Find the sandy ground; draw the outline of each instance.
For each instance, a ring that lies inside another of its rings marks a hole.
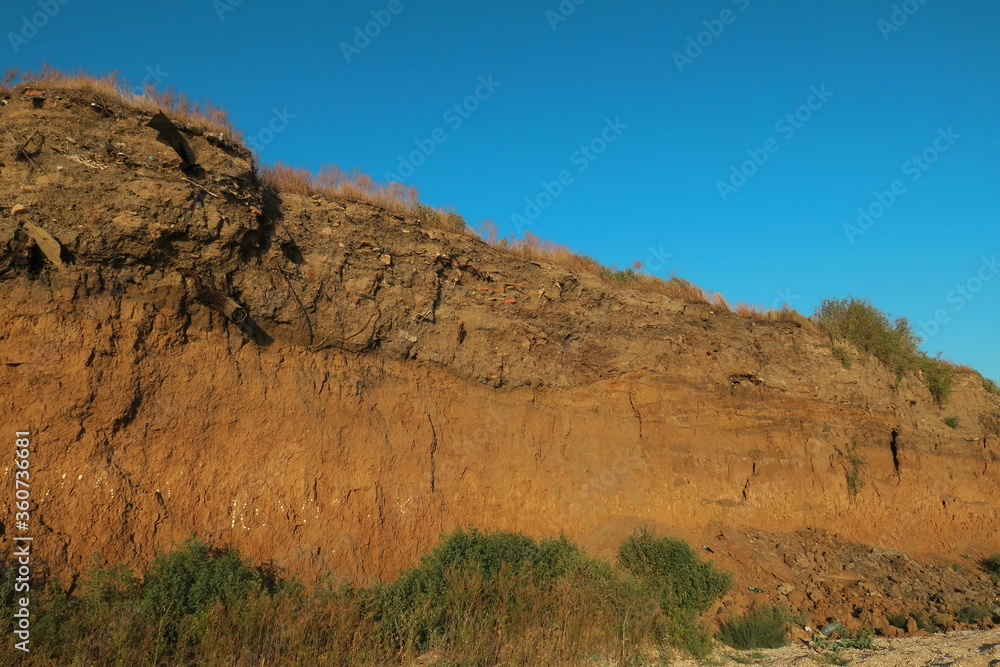
[[[882,667],[1000,667],[1000,629],[985,631],[964,631],[924,637],[892,639],[876,638],[877,651],[841,650],[830,658],[830,652],[820,653],[802,645],[754,652],[741,652],[721,648],[709,660],[701,662],[692,659],[671,661],[671,665],[682,667],[704,667],[708,665],[725,666],[743,664],[763,665],[775,667],[849,664],[853,666]],[[850,659],[849,663],[836,658]]]

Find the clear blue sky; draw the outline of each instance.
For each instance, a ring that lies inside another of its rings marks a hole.
[[[317,168],[329,162],[381,176],[406,173],[428,204],[454,206],[472,225],[492,218],[504,233],[528,230],[620,268],[640,259],[657,276],[677,274],[731,300],[771,306],[786,301],[809,315],[822,298],[852,295],[869,298],[884,311],[908,318],[928,339],[924,348],[1000,380],[1000,224],[1000,122],[1000,6],[994,0],[893,2],[850,0],[834,3],[726,0],[698,3],[514,0],[498,3],[356,0],[275,4],[254,0],[180,0],[168,3],[8,0],[0,10],[5,64],[33,70],[43,63],[100,74],[115,70],[138,85],[146,76],[227,108],[238,127],[259,146],[261,159]],[[860,206],[873,214],[858,223]]]

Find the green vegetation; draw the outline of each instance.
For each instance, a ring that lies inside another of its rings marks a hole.
[[[729,619],[724,624],[719,634],[719,639],[731,647],[742,650],[751,650],[765,648],[778,648],[787,645],[786,627],[790,619],[790,614],[786,608],[776,605],[765,605],[752,610],[746,615]]]
[[[874,641],[874,630],[870,628],[861,628],[840,640],[840,643],[843,648],[865,650],[877,650]]]
[[[857,452],[857,443],[853,441],[846,455],[847,461],[846,481],[847,489],[851,499],[854,499],[863,487],[864,483],[861,477],[861,471],[867,463],[865,459]]]
[[[834,345],[832,349],[833,356],[839,360],[840,360],[845,369],[850,369],[853,365],[853,360],[848,355],[847,351],[841,346]]]
[[[874,641],[874,630],[870,628],[863,628],[854,632],[848,633],[840,639],[830,639],[821,634],[814,635],[812,642],[821,653],[812,657],[816,661],[824,664],[839,665],[848,665],[852,660],[840,654],[840,649],[877,650]],[[905,615],[902,622],[905,628]]]
[[[920,355],[917,360],[917,367],[922,373],[925,382],[932,396],[939,405],[943,405],[950,396],[953,379],[953,366],[948,362]]]
[[[669,631],[671,642],[698,657],[706,657],[711,649],[711,638],[707,630],[698,621],[698,617],[731,588],[732,580],[729,574],[717,570],[709,563],[702,562],[686,542],[669,538],[657,538],[643,530],[624,541],[619,550],[619,559],[622,566],[642,581],[644,589],[659,597],[660,608],[669,622]]]
[[[907,624],[908,616],[904,614],[889,614],[887,617],[889,624],[895,627],[905,630]]]
[[[957,429],[959,425],[959,416],[950,416],[942,420],[946,425],[953,429]]]
[[[311,590],[280,578],[273,569],[253,566],[234,550],[218,550],[192,537],[169,553],[159,553],[141,579],[126,567],[93,565],[70,595],[55,581],[32,594],[32,654],[43,664],[295,664],[410,664],[418,655],[434,650],[445,664],[576,664],[603,657],[620,664],[637,664],[669,653],[671,645],[706,654],[711,640],[697,617],[729,588],[729,576],[700,561],[686,543],[638,532],[621,546],[621,563],[613,564],[590,557],[565,538],[535,540],[520,534],[456,531],[394,581],[360,588],[322,583]],[[0,597],[9,605],[14,594],[15,568],[0,568]],[[0,664],[14,663],[13,641],[0,646]],[[10,635],[13,620],[9,615],[0,625]]]
[[[640,274],[631,268],[623,270],[618,270],[612,267],[600,266],[600,275],[613,282],[622,284],[634,282],[640,280]]]
[[[926,618],[919,612],[911,612],[908,614],[890,614],[888,617],[889,625],[893,625],[902,630],[906,630],[906,625],[911,618],[916,622],[917,628],[926,632],[940,632],[944,630],[935,617]]]
[[[891,625],[901,629],[906,629],[910,617],[916,622],[918,629],[933,633],[944,630],[937,622],[936,617],[925,618],[920,612],[912,612],[909,614],[897,614],[889,615],[887,619]]]
[[[478,664],[499,659],[502,647],[491,638],[528,636],[545,631],[550,619],[560,619],[560,627],[555,634],[570,645],[572,655],[583,655],[584,649],[609,650],[615,646],[632,654],[643,645],[656,645],[666,636],[666,625],[654,598],[637,580],[603,562],[588,557],[564,538],[537,541],[522,535],[507,533],[484,533],[475,530],[455,532],[413,568],[402,573],[397,581],[371,588],[370,603],[382,643],[400,654],[413,655],[435,648],[460,647],[460,654]]]
[[[956,613],[956,619],[963,623],[970,624],[975,623],[983,619],[992,619],[998,613],[996,608],[977,603],[965,606]]]
[[[926,619],[920,612],[911,612],[910,617],[914,619],[919,629],[929,633],[934,633],[943,631],[944,629],[937,621],[936,617],[932,615]]]
[[[463,216],[452,210],[441,209],[435,208],[418,202],[416,206],[417,215],[422,219],[435,223],[441,227],[452,229],[456,231],[463,231],[467,229],[467,224]]]
[[[980,375],[983,385],[984,389],[989,393],[995,395],[1000,395],[1000,386],[994,381],[984,376]]]
[[[953,366],[947,362],[928,357],[918,349],[920,339],[905,318],[899,318],[893,321],[866,300],[849,297],[845,299],[824,300],[817,309],[813,319],[830,335],[832,341],[847,340],[858,349],[878,359],[900,379],[909,373],[919,371],[936,402],[943,404],[950,395],[953,372]]]
[[[982,567],[989,573],[990,573],[995,584],[1000,585],[1000,553],[985,557],[981,562]]]

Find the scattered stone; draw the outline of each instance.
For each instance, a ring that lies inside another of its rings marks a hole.
[[[61,269],[64,265],[61,256],[61,246],[52,235],[43,229],[29,222],[24,222],[24,229],[28,236],[33,239],[46,258],[54,265]]]
[[[15,204],[11,209],[11,214],[14,215],[28,211],[27,210],[27,206],[20,204]]]

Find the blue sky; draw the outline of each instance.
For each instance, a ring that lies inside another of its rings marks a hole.
[[[809,315],[823,297],[866,297],[892,316],[905,316],[926,339],[925,349],[1000,379],[1000,243],[998,170],[1000,83],[1000,6],[988,0],[812,3],[748,0],[679,3],[582,0],[488,3],[379,0],[269,4],[256,0],[184,0],[162,3],[7,0],[0,12],[2,64],[36,70],[41,63],[99,74],[117,70],[130,81],[155,80],[224,107],[267,163],[278,160],[315,169],[328,162],[383,178],[393,173],[418,188],[425,203],[454,206],[471,224],[494,219],[503,234],[530,231],[622,269],[638,259],[656,276],[679,275],[737,302],[774,306],[786,301]]]

